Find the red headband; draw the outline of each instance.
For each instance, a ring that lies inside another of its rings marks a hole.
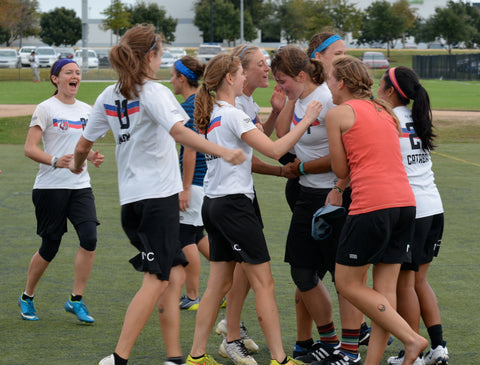
[[[400,95],[406,99],[409,99],[406,95],[401,89],[399,85],[395,75],[395,71],[396,67],[389,69],[388,73],[389,75],[389,77],[395,89]]]

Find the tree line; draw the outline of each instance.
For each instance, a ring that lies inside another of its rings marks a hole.
[[[361,10],[348,0],[244,0],[244,41],[253,41],[260,33],[262,42],[279,42],[283,39],[290,43],[303,43],[321,30],[332,30],[342,35],[351,34],[357,45],[379,43],[386,44],[388,50],[409,37],[414,37],[416,43],[423,42],[443,41],[450,51],[454,45],[463,44],[469,48],[480,46],[480,10],[469,3],[449,1],[445,7],[437,7],[433,15],[425,20],[407,0],[398,0],[392,3],[384,0],[374,1],[365,10]],[[38,13],[38,0],[1,0],[0,5],[0,42],[11,46],[15,40],[20,40],[20,47],[23,38],[32,35],[39,36],[43,42],[52,45],[74,45],[81,39],[81,21],[74,11],[63,7],[44,13]],[[140,1],[133,5],[128,5],[119,0],[114,0],[103,12],[102,29],[111,30],[119,37],[135,23],[149,23],[154,25],[159,33],[163,33],[166,43],[174,43],[177,20],[167,15],[167,10],[157,4]],[[194,25],[198,27],[204,41],[227,42],[232,46],[240,37],[240,0],[195,0],[193,4],[194,16]]]

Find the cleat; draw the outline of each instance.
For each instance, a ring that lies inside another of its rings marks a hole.
[[[241,339],[248,350],[255,353],[259,351],[259,347],[255,342],[248,334],[247,330],[242,321],[240,324],[240,331]],[[224,317],[217,325],[215,331],[217,334],[223,336],[225,339],[227,336],[227,322],[225,318]],[[220,353],[220,349],[219,347],[219,351]]]
[[[306,348],[300,346],[296,344],[295,343],[292,356],[294,359],[300,356],[307,355],[311,350],[312,352],[312,347]]]
[[[444,340],[443,345],[444,346],[440,345],[438,346],[434,349],[430,349],[428,353],[426,355],[424,359],[424,361],[425,365],[448,365],[449,357],[448,350],[446,346],[446,342]]]
[[[194,359],[190,356],[192,355],[188,355],[186,362],[186,365],[221,365],[220,363],[216,362],[214,358],[206,354],[201,357],[202,358],[196,359]]]
[[[312,346],[310,351],[305,355],[300,356],[295,359],[299,360],[305,363],[311,363],[317,361],[323,360],[334,354],[335,351],[339,345],[335,347],[329,346],[319,341]]]
[[[100,359],[99,365],[115,365],[115,362],[114,355],[112,354],[108,356],[101,360]]]
[[[227,303],[226,302],[226,298],[224,297],[222,302],[220,306],[220,308],[226,308]]]
[[[305,363],[297,359],[294,359],[290,357],[288,357],[287,360],[288,360],[286,364],[284,365],[305,365]],[[277,360],[273,360],[273,359],[270,361],[270,365],[281,365]]]
[[[363,345],[368,347],[371,330],[371,327],[367,327],[369,326],[364,322],[363,322],[360,329],[359,346]],[[394,341],[394,337],[390,335],[387,345],[389,345]]]
[[[82,300],[78,301],[74,301],[72,302],[69,298],[65,304],[64,308],[66,312],[71,313],[76,315],[79,321],[86,323],[92,323],[94,322],[94,318],[90,315],[88,310],[86,306],[83,302]]]
[[[335,350],[333,354],[327,358],[323,360],[311,362],[313,363],[310,364],[315,365],[361,365],[361,357],[359,353],[356,358],[354,358],[346,354],[339,350]]]
[[[230,358],[234,364],[239,365],[257,365],[257,363],[253,357],[249,353],[242,340],[236,340],[231,343],[227,343],[226,338],[224,338],[219,348],[219,353],[221,356]]]
[[[195,311],[197,310],[200,302],[200,297],[197,297],[197,298],[193,300],[191,299],[186,295],[185,295],[180,298],[180,304],[179,302],[180,309],[186,310]]]
[[[389,357],[387,361],[389,365],[402,365],[404,360],[404,350],[401,350],[398,355],[399,356],[395,356]],[[422,355],[421,353],[415,361],[414,361],[412,365],[424,365],[425,363],[422,357]]]
[[[39,319],[36,315],[36,311],[34,306],[33,299],[22,299],[22,294],[18,299],[18,304],[21,310],[21,315],[24,320],[31,321],[38,321]]]

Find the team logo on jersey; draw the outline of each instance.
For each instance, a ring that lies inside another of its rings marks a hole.
[[[220,126],[221,126],[221,116],[219,116],[210,121],[210,122],[207,128],[206,133],[207,134],[211,132],[216,128]],[[199,132],[202,134],[205,134],[205,131],[203,130]]]
[[[70,129],[83,129],[86,124],[85,119],[81,117],[81,120],[77,121],[66,120],[60,119],[53,119],[53,126],[59,129],[60,131],[65,132],[69,130]]]
[[[292,123],[296,126],[303,118],[299,117],[294,113],[292,120]],[[312,126],[316,126],[321,124],[317,117],[317,119],[310,125]]]

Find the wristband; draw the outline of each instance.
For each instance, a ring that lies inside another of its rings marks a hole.
[[[336,186],[335,186],[331,189],[334,190],[340,193],[341,194],[343,194],[344,191],[338,187]]]
[[[58,158],[54,156],[53,155],[51,162],[51,165],[53,168],[54,169],[58,168],[56,166],[56,164],[58,160]]]
[[[304,162],[301,162],[299,165],[299,171],[301,175],[305,175],[307,174],[304,170]]]

